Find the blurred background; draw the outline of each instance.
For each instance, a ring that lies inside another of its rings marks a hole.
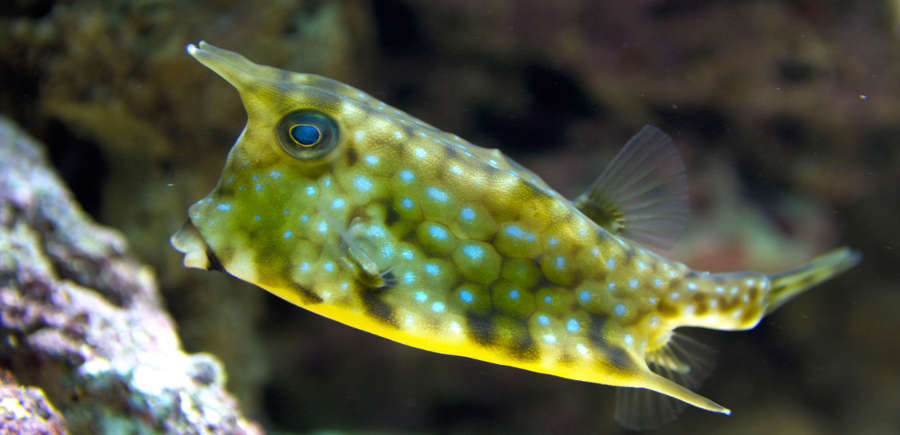
[[[794,0],[725,1],[673,0],[602,2],[591,0],[375,0],[319,1],[7,0],[0,7],[0,111],[47,144],[55,165],[90,214],[127,235],[132,250],[156,269],[186,350],[212,352],[226,363],[230,386],[247,414],[275,433],[418,433],[626,433],[613,420],[615,390],[408,348],[310,314],[225,275],[184,269],[167,239],[186,218],[186,208],[213,187],[230,146],[243,128],[245,115],[235,90],[185,54],[184,44],[202,39],[243,54],[257,62],[291,70],[318,73],[352,84],[411,114],[480,145],[499,148],[571,198],[585,188],[631,135],[647,123],[672,134],[687,163],[694,213],[688,232],[671,256],[697,269],[778,271],[791,268],[832,247],[846,244],[864,252],[861,265],[783,307],[752,331],[741,333],[695,332],[691,335],[718,349],[717,368],[700,392],[734,410],[730,418],[691,409],[659,433],[879,434],[900,432],[900,296],[898,292],[900,224],[900,1]]]

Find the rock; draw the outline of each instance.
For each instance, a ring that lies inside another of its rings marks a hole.
[[[46,435],[60,435],[67,432],[64,420],[60,413],[50,403],[40,389],[31,387],[23,387],[17,384],[16,380],[10,373],[0,370],[0,433],[22,433]]]
[[[261,434],[260,426],[242,416],[235,400],[224,390],[225,374],[221,365],[212,355],[184,353],[175,331],[175,324],[162,307],[154,273],[131,256],[121,234],[91,222],[49,167],[42,147],[6,119],[0,118],[0,339],[0,364],[31,389],[4,382],[0,404],[3,425],[16,425],[22,433],[62,433],[66,426],[74,433],[218,433]],[[44,395],[65,415],[66,424],[56,414]]]

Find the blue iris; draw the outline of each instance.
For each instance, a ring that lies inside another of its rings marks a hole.
[[[291,138],[301,145],[307,147],[316,145],[321,140],[321,134],[318,128],[312,125],[306,124],[299,124],[292,127],[289,132]]]

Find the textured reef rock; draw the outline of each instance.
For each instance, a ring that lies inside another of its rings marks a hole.
[[[54,435],[66,433],[66,428],[64,420],[60,413],[49,402],[42,391],[37,388],[19,386],[13,376],[7,372],[0,371],[0,433],[23,433],[45,435]]]
[[[41,147],[5,118],[0,118],[0,338],[0,366],[11,371],[26,388],[5,380],[0,391],[0,422],[4,429],[26,433],[62,433],[66,424],[73,433],[261,433],[260,428],[240,414],[235,401],[224,390],[225,375],[219,362],[207,354],[186,354],[181,348],[172,320],[162,308],[153,272],[129,255],[123,237],[90,221],[50,169]],[[66,418],[65,424],[53,409],[55,405]]]

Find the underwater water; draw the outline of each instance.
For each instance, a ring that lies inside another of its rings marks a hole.
[[[497,148],[569,199],[584,191],[633,134],[649,123],[670,135],[686,166],[691,212],[684,235],[666,256],[699,270],[782,272],[842,245],[862,253],[859,265],[795,298],[748,331],[726,332],[692,329],[687,335],[715,349],[715,369],[696,391],[733,411],[729,417],[688,407],[678,419],[650,433],[702,433],[879,434],[900,431],[900,381],[897,253],[900,168],[900,50],[900,4],[892,0],[867,2],[807,1],[738,2],[644,1],[601,4],[593,1],[451,1],[143,2],[85,2],[20,1],[0,6],[0,112],[46,145],[51,162],[85,210],[100,224],[122,232],[135,259],[151,266],[185,351],[210,353],[224,363],[228,387],[243,415],[275,433],[628,433],[614,418],[616,389],[408,347],[310,313],[225,274],[186,269],[167,239],[185,223],[187,208],[210,191],[220,177],[227,154],[247,119],[235,89],[187,55],[185,45],[203,40],[237,52],[260,64],[326,76],[349,84],[440,129],[487,148]],[[0,366],[22,380],[38,380],[16,364],[15,349],[3,347]],[[65,393],[36,381],[24,383],[47,389],[50,403]],[[78,412],[61,401],[57,407],[66,417]]]

